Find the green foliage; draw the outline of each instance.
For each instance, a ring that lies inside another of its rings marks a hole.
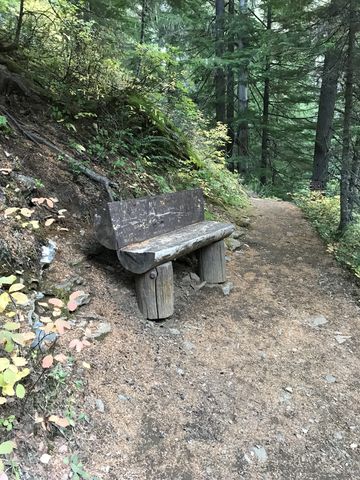
[[[75,480],[98,480],[94,477],[91,477],[84,469],[84,467],[77,455],[73,455],[69,458],[64,459],[64,463],[70,466],[72,474],[72,478]]]
[[[346,265],[360,278],[360,216],[355,217],[354,221],[341,238],[338,238],[338,229],[340,214],[340,201],[339,196],[326,196],[316,193],[312,193],[305,195],[296,195],[295,199],[297,203],[304,211],[307,217],[314,225],[323,239],[327,242],[329,252],[333,253],[340,262]]]

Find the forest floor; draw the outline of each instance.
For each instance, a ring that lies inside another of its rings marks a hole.
[[[228,278],[235,286],[228,297],[216,289],[204,288],[192,294],[186,281],[189,266],[176,265],[176,314],[170,319],[158,323],[144,321],[138,312],[131,282],[118,267],[116,261],[106,263],[98,259],[78,264],[71,273],[84,276],[92,296],[92,303],[83,309],[84,318],[99,315],[111,322],[112,332],[94,346],[83,351],[81,355],[92,367],[87,373],[87,387],[81,406],[90,422],[76,433],[76,442],[87,470],[101,479],[118,480],[167,480],[304,479],[309,480],[358,479],[360,470],[359,335],[359,290],[350,274],[337,264],[299,210],[291,204],[279,201],[254,199],[251,226],[240,251],[229,253]],[[58,260],[50,276],[64,275],[64,267],[73,253],[70,248]],[[66,473],[56,472],[55,463],[49,462],[46,479],[68,478]]]

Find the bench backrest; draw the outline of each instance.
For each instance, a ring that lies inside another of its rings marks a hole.
[[[108,203],[105,211],[98,214],[94,224],[98,223],[96,230],[98,240],[109,248],[120,249],[127,245],[140,242],[204,220],[204,202],[202,189],[195,189],[149,197]],[[110,220],[111,226],[104,218],[104,214]]]

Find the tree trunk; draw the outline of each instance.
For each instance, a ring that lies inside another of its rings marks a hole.
[[[346,67],[345,76],[346,74],[345,95],[345,108],[343,126],[343,137],[341,175],[340,202],[340,216],[339,233],[342,234],[344,233],[351,220],[350,190],[351,164],[351,127],[353,104],[354,53],[355,41],[355,0],[350,0],[349,9],[349,19],[348,42]]]
[[[350,207],[350,216],[352,219],[353,212],[355,205],[359,205],[360,172],[360,134],[356,138],[353,155],[351,171],[349,186],[350,192],[349,209]]]
[[[229,20],[228,24],[229,32],[228,45],[228,49],[230,64],[227,71],[227,105],[226,112],[228,131],[228,135],[230,139],[228,146],[228,156],[230,160],[229,165],[229,169],[234,172],[234,164],[232,159],[233,155],[235,134],[234,129],[235,96],[234,95],[234,69],[232,64],[234,53],[235,48],[233,30],[232,32],[233,26],[234,15],[235,9],[234,0],[229,0],[228,9],[228,16]]]
[[[265,62],[265,74],[264,87],[263,100],[262,129],[262,137],[261,160],[260,169],[261,167],[260,180],[261,185],[266,185],[268,182],[269,169],[270,163],[270,146],[269,123],[269,115],[270,93],[270,59],[267,55]],[[267,10],[267,17],[266,28],[268,32],[271,31],[272,25],[272,16],[271,5],[268,1]]]
[[[248,76],[247,63],[242,59],[240,59],[240,64],[238,72],[238,81],[237,88],[238,106],[237,111],[239,119],[238,125],[235,137],[235,154],[238,158],[236,168],[238,172],[246,172],[246,167],[243,161],[248,155],[248,125],[247,121],[244,117],[246,116],[248,109]],[[248,11],[248,0],[239,0],[240,19],[244,21]],[[238,49],[240,54],[246,47],[246,42],[244,38],[240,37],[238,41]]]
[[[141,19],[140,39],[140,44],[144,44],[145,42],[146,23],[147,11],[147,0],[142,0]]]
[[[340,63],[339,52],[331,47],[326,53],[324,61],[322,79],[319,102],[314,155],[313,168],[311,186],[311,190],[325,190],[328,178],[329,153],[332,136],[332,127],[336,100],[337,86],[340,68]]]
[[[217,65],[215,73],[215,84],[216,106],[216,121],[219,122],[225,123],[226,117],[225,99],[226,95],[226,84],[224,68],[222,64],[224,51],[224,17],[225,11],[224,0],[216,0],[216,42],[215,49]]]

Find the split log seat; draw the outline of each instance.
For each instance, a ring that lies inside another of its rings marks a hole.
[[[199,252],[199,273],[201,280],[210,283],[222,283],[226,281],[224,239],[234,231],[234,226],[230,224],[204,220],[204,201],[201,189],[195,189],[145,198],[114,202],[110,202],[95,215],[95,234],[98,241],[106,247],[117,251],[118,258],[123,267],[136,275],[136,289],[139,308],[147,319],[164,319],[172,315],[174,310],[174,294],[172,260],[195,251]]]

